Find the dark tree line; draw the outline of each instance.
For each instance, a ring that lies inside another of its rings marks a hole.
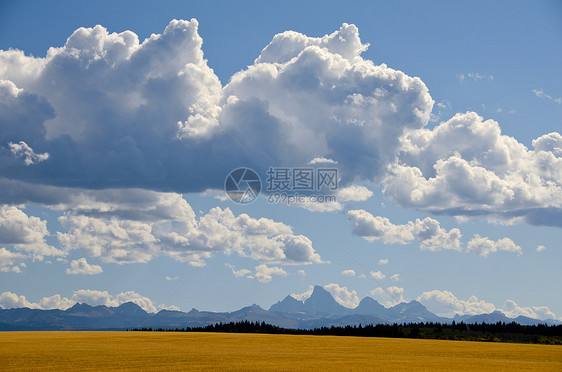
[[[521,325],[514,322],[510,323],[500,322],[488,324],[484,323],[469,324],[452,322],[451,324],[431,323],[384,324],[370,325],[321,327],[313,329],[290,329],[276,326],[262,322],[251,322],[246,320],[237,322],[219,323],[202,327],[190,327],[171,329],[159,329],[145,328],[136,329],[132,331],[205,332],[285,334],[300,335],[324,335],[373,337],[410,338],[502,342],[538,343],[562,345],[562,325]]]

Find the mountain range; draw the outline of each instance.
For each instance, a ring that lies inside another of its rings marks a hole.
[[[353,309],[342,306],[334,299],[330,293],[320,286],[315,286],[311,296],[304,301],[300,301],[291,296],[286,297],[266,310],[257,305],[249,306],[233,312],[216,312],[192,310],[188,312],[162,310],[157,313],[148,313],[136,304],[128,302],[117,307],[93,306],[78,303],[66,310],[44,310],[24,308],[0,309],[0,331],[31,330],[120,330],[136,328],[179,328],[205,326],[210,324],[234,322],[244,320],[264,322],[282,327],[309,329],[324,326],[362,325],[388,323],[430,322],[449,323],[453,321],[469,323],[495,323],[499,321],[508,323],[514,321],[523,325],[550,324],[561,324],[555,320],[539,320],[521,316],[513,319],[505,316],[502,312],[496,311],[489,314],[456,316],[452,319],[438,316],[429,311],[425,306],[416,301],[406,302],[387,308],[372,298],[366,297]]]

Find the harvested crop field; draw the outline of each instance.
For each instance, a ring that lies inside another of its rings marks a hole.
[[[137,332],[0,332],[0,370],[27,370],[31,369],[50,370],[168,370],[172,369],[247,370],[309,370],[313,369],[340,370],[362,370],[366,369],[389,370],[445,370],[512,371],[517,370],[562,371],[562,346],[453,341],[323,336],[308,336],[253,334]]]

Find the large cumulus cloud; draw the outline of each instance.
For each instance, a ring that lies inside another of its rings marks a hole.
[[[467,216],[485,216],[495,219],[523,221],[532,224],[562,226],[562,136],[555,132],[539,137],[532,142],[533,149],[529,149],[512,137],[502,134],[498,123],[492,120],[485,120],[474,112],[461,113],[433,128],[414,131],[404,137],[399,159],[384,182],[384,192],[386,196],[403,206],[443,214]]]
[[[256,134],[253,138],[256,143],[244,143],[271,164],[301,164],[319,157],[325,157],[340,164],[344,183],[356,179],[379,180],[387,164],[394,159],[400,136],[407,130],[421,128],[427,123],[433,102],[420,78],[412,78],[385,65],[376,66],[358,55],[368,46],[361,44],[356,26],[344,24],[340,30],[322,38],[310,38],[294,32],[287,32],[277,35],[256,60],[255,64],[235,75],[224,89],[224,98],[231,103],[224,107],[225,113],[234,110],[247,121],[246,130],[252,129]],[[229,119],[238,115],[227,115],[226,125],[230,125]],[[269,126],[267,133],[259,130],[265,126]]]
[[[233,253],[265,263],[290,264],[301,264],[322,263],[321,257],[314,249],[311,241],[307,237],[294,234],[291,226],[265,218],[256,219],[244,214],[235,216],[229,208],[214,207],[207,214],[197,217],[189,204],[178,193],[161,193],[143,190],[136,190],[136,195],[124,196],[132,190],[104,190],[102,191],[90,191],[81,199],[57,206],[67,211],[58,219],[65,230],[57,232],[58,241],[68,250],[81,250],[90,256],[107,262],[118,263],[148,262],[155,256],[165,255],[182,262],[189,262],[194,265],[202,265],[214,252]]]
[[[44,59],[28,56],[17,50],[0,51],[0,102],[1,106],[0,169],[4,178],[48,185],[94,188],[137,187],[164,191],[189,192],[221,187],[226,173],[243,164],[264,173],[268,166],[300,166],[318,157],[333,159],[341,165],[344,184],[356,179],[379,180],[387,164],[393,160],[400,137],[406,130],[422,128],[428,120],[433,103],[422,81],[383,65],[377,66],[359,56],[369,45],[361,44],[356,26],[344,24],[338,32],[315,39],[292,31],[276,35],[251,66],[233,76],[224,87],[204,59],[196,20],[182,21],[173,20],[162,33],[140,42],[133,32],[110,33],[101,26],[77,29],[62,47],[49,49]],[[10,144],[16,144],[28,152],[11,150]]]
[[[408,221],[405,225],[393,224],[387,217],[375,216],[364,210],[349,210],[346,217],[352,224],[352,233],[363,238],[368,241],[373,242],[380,239],[386,244],[408,244],[414,240],[419,242],[420,249],[433,251],[446,250],[452,250],[461,251],[461,240],[462,234],[458,228],[453,228],[448,231],[440,226],[438,221],[429,217],[422,220]],[[504,251],[515,253],[519,255],[523,254],[521,246],[516,245],[510,238],[504,238],[494,241],[486,237],[475,234],[471,240],[467,242],[465,251],[485,257],[490,253]]]
[[[0,51],[0,185],[19,202],[55,196],[51,186],[98,189],[113,188],[135,188],[184,193],[222,187],[227,172],[242,165],[254,168],[264,177],[269,166],[305,166],[315,159],[324,159],[340,169],[341,188],[362,181],[383,182],[385,195],[402,206],[442,214],[469,216],[480,215],[535,224],[560,226],[562,219],[562,135],[554,132],[535,139],[530,150],[515,139],[502,134],[498,123],[472,113],[460,114],[430,130],[426,128],[434,103],[424,83],[418,78],[362,58],[361,53],[367,49],[354,25],[343,24],[339,30],[316,39],[290,30],[276,35],[250,66],[234,75],[228,82],[220,82],[204,58],[197,21],[172,20],[165,30],[142,41],[132,32],[111,33],[101,26],[76,29],[63,46],[50,48],[44,57],[32,57],[19,50]],[[342,209],[336,204],[320,210]]]
[[[201,145],[198,140],[182,141],[177,137],[183,122],[201,122],[207,120],[206,130],[211,132],[221,108],[217,106],[221,89],[220,81],[206,63],[201,50],[202,41],[197,32],[197,22],[177,21],[173,20],[161,35],[153,35],[140,44],[137,36],[130,31],[109,34],[104,27],[81,28],[74,32],[63,47],[49,49],[45,58],[26,57],[21,50],[0,51],[1,70],[0,103],[3,107],[0,124],[3,129],[0,146],[7,147],[9,143],[24,143],[36,152],[49,154],[49,161],[22,169],[14,155],[5,150],[0,161],[3,177],[61,186],[79,186],[93,188],[136,186],[148,188],[173,189],[182,187],[185,191],[208,187],[204,183],[221,182],[224,177],[213,179],[200,164],[202,159],[214,153],[216,159],[222,158],[226,168],[233,155],[221,157],[221,151],[240,151],[233,147],[229,149],[219,138]],[[193,98],[186,95],[177,85],[188,91]],[[217,160],[212,166],[217,167],[221,163]]]
[[[407,224],[399,225],[393,224],[388,218],[380,216],[375,216],[363,210],[349,210],[347,214],[348,219],[353,225],[352,233],[369,241],[373,241],[381,239],[387,244],[407,244],[412,241],[418,241],[422,250],[438,251],[444,249],[455,250],[460,251],[460,243],[461,233],[458,228],[454,228],[449,231],[441,227],[439,222],[433,219],[428,217],[422,220],[418,219],[414,222],[410,220]]]
[[[267,218],[253,218],[246,214],[235,215],[229,208],[216,207],[198,217],[188,202],[179,193],[167,193],[138,189],[114,189],[92,190],[42,186],[38,194],[29,193],[33,198],[33,203],[45,205],[55,213],[63,213],[59,218],[61,229],[53,234],[47,229],[47,221],[34,216],[28,216],[20,206],[0,205],[0,271],[21,271],[27,260],[43,260],[45,256],[67,256],[71,251],[78,250],[89,257],[106,262],[119,264],[150,261],[155,256],[167,256],[179,261],[201,266],[215,252],[240,255],[260,262],[287,265],[303,265],[323,262],[309,238],[295,233],[290,225]],[[102,273],[101,266],[88,264],[85,257],[82,266],[77,260],[71,263],[71,273]],[[56,236],[60,249],[48,244],[46,238],[51,235]],[[23,188],[24,193],[37,190]],[[9,195],[19,196],[19,192],[15,191]],[[18,181],[12,189],[18,191]]]
[[[27,215],[24,210],[16,206],[0,205],[0,245],[4,245],[8,247],[0,247],[0,271],[4,272],[8,271],[19,272],[26,266],[25,261],[29,259],[42,261],[45,257],[56,256],[58,257],[65,256],[67,253],[48,244],[46,238],[50,235],[47,226],[47,221],[43,220],[38,217]]]

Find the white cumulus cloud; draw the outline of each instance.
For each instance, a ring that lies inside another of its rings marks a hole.
[[[81,289],[73,292],[72,298],[63,297],[59,293],[48,297],[43,297],[40,301],[36,303],[28,301],[25,296],[16,294],[11,292],[5,292],[0,295],[0,307],[5,309],[25,307],[44,310],[57,309],[65,310],[77,303],[86,303],[91,306],[95,306],[104,305],[110,307],[115,307],[127,302],[133,302],[148,312],[154,313],[158,311],[150,299],[139,294],[133,291],[128,291],[122,292],[116,295],[112,295],[107,291]],[[178,309],[174,305],[173,309]]]
[[[380,280],[384,279],[387,276],[380,271],[372,271],[369,273],[371,277],[375,279]]]
[[[200,265],[215,251],[229,253],[233,252],[265,263],[294,264],[322,263],[321,257],[315,251],[310,240],[305,236],[293,234],[292,228],[288,225],[265,218],[256,219],[244,214],[235,216],[229,208],[222,209],[217,207],[198,218],[191,207],[181,195],[174,193],[139,192],[129,194],[110,191],[92,193],[66,206],[67,212],[58,219],[67,231],[57,233],[58,239],[66,249],[79,249],[106,262],[125,263],[150,261],[154,256],[167,255],[179,261]]]
[[[546,248],[544,245],[539,245],[539,247],[538,245],[536,249],[537,251],[538,252],[542,252],[547,249]]]
[[[3,247],[0,250],[0,272],[7,272],[11,271],[16,272],[20,272],[21,270],[20,266],[28,257],[25,255],[17,252],[13,252]]]
[[[347,213],[348,218],[353,224],[353,234],[360,236],[369,241],[373,241],[381,239],[387,244],[397,243],[398,244],[407,244],[412,241],[418,241],[422,250],[438,251],[443,249],[460,250],[460,242],[461,234],[459,229],[454,228],[449,231],[442,228],[438,221],[428,217],[422,220],[418,219],[414,222],[410,221],[406,224],[402,225],[393,224],[387,217],[375,216],[363,210],[352,210]]]
[[[286,277],[288,274],[283,268],[274,266],[268,266],[264,264],[259,265],[254,268],[255,271],[244,269],[237,270],[234,265],[229,264],[225,265],[230,268],[234,276],[240,278],[256,279],[260,282],[264,283],[268,283],[272,280],[274,275]]]
[[[514,318],[522,316],[543,320],[550,319],[556,319],[556,315],[546,306],[542,306],[524,307],[520,306],[512,300],[506,300],[502,307],[498,308],[493,304],[479,299],[475,296],[470,297],[466,300],[459,299],[450,291],[433,290],[422,293],[417,300],[424,305],[431,311],[440,316],[452,317],[456,314],[463,315],[472,315],[487,314],[497,310],[503,312],[507,317]]]
[[[363,186],[355,185],[350,186],[339,189],[336,193],[337,201],[364,201],[369,199],[373,195],[372,191]]]
[[[431,129],[423,129],[411,132],[402,139],[402,147],[399,158],[384,181],[384,195],[402,206],[437,213],[458,216],[486,216],[493,220],[522,221],[530,224],[559,226],[562,219],[562,159],[560,148],[562,137],[557,133],[551,133],[540,137],[533,141],[534,149],[530,150],[513,138],[503,134],[498,123],[492,120],[486,120],[472,112],[459,114]]]
[[[42,261],[43,256],[63,256],[67,253],[50,245],[46,241],[46,237],[50,234],[47,228],[47,221],[34,216],[29,216],[21,209],[16,206],[0,205],[0,244],[10,245],[16,250],[26,255]],[[8,257],[5,251],[3,256]],[[17,257],[22,258],[22,256]]]
[[[438,315],[443,316],[452,317],[456,314],[463,315],[473,315],[490,313],[496,310],[496,308],[493,304],[480,300],[476,296],[472,296],[467,300],[459,300],[452,292],[448,291],[433,290],[422,293],[423,294],[416,299],[431,311]]]
[[[516,245],[512,240],[508,238],[504,238],[494,241],[485,237],[475,234],[473,238],[468,242],[467,247],[467,251],[478,255],[486,257],[490,253],[498,251],[504,251],[516,253],[521,256],[522,250],[520,246]]]
[[[19,158],[24,157],[24,162],[26,166],[32,165],[46,160],[50,157],[48,153],[38,154],[35,153],[32,148],[27,145],[24,141],[20,141],[18,144],[10,142],[8,144],[13,155]]]
[[[552,319],[556,319],[556,315],[546,306],[541,306],[523,307],[518,305],[515,301],[511,300],[506,300],[501,310],[505,315],[511,318],[515,318],[519,316],[523,316],[541,320]]]
[[[243,161],[263,175],[268,167],[286,163],[294,167],[324,163],[338,167],[342,200],[365,200],[370,192],[353,186],[362,182],[383,183],[385,195],[402,206],[454,216],[486,216],[541,225],[558,225],[562,218],[560,133],[550,133],[535,140],[531,151],[515,139],[502,134],[498,123],[468,111],[430,129],[424,129],[429,121],[434,103],[423,81],[383,65],[376,65],[360,56],[369,46],[361,41],[357,27],[346,23],[333,33],[318,38],[291,31],[276,34],[251,65],[234,75],[224,86],[204,59],[197,21],[172,20],[161,34],[154,34],[142,42],[132,31],[113,33],[101,26],[77,29],[62,46],[50,48],[44,57],[35,57],[18,50],[0,51],[0,135],[2,183],[10,186],[3,198],[28,202],[32,199],[48,200],[56,191],[51,188],[136,188],[178,192],[197,192],[222,188],[225,175]],[[341,203],[302,203],[305,208],[327,211],[343,210]],[[462,76],[473,80],[493,79],[492,75],[473,72]],[[12,151],[33,166],[23,167]],[[548,98],[546,93],[537,89],[534,94]]]
[[[34,305],[29,302],[24,296],[18,296],[17,294],[10,292],[5,292],[0,295],[0,307],[6,309],[26,307],[30,308],[34,308]]]
[[[310,285],[307,290],[301,293],[295,293],[291,294],[292,297],[300,301],[304,301],[309,298],[312,294],[314,289],[314,286]]]
[[[72,260],[70,263],[70,268],[66,268],[66,273],[70,275],[94,275],[102,273],[103,271],[102,267],[98,265],[93,264],[89,264],[85,258],[81,258],[77,260]]]
[[[204,57],[196,19],[171,21],[161,34],[155,34],[142,41],[131,31],[112,33],[102,26],[76,29],[63,46],[50,48],[45,57],[32,57],[19,50],[0,51],[0,126],[0,147],[12,143],[13,151],[35,166],[14,172],[17,159],[13,155],[0,157],[0,169],[8,180],[33,181],[46,185],[106,188],[140,188],[181,192],[201,191],[220,188],[226,175],[243,160],[263,175],[268,167],[283,164],[298,166],[328,161],[341,167],[342,187],[349,186],[356,180],[380,180],[389,164],[393,161],[403,132],[421,128],[428,122],[433,102],[424,83],[418,78],[362,58],[368,44],[361,43],[357,26],[346,24],[331,34],[316,38],[290,31],[276,35],[251,65],[236,74],[223,86]],[[367,198],[368,192],[355,190],[341,197]],[[203,171],[200,166],[202,159],[207,165]]]
[[[255,267],[255,272],[250,278],[254,278],[263,283],[269,283],[272,279],[274,275],[283,276],[287,276],[287,272],[280,267],[274,267],[276,266],[269,267],[264,264]]]
[[[92,306],[104,305],[110,307],[115,307],[127,302],[133,302],[148,312],[155,313],[157,309],[149,298],[143,296],[133,291],[127,291],[114,295],[109,294],[108,291],[90,290],[83,289],[74,292],[72,299],[75,303],[86,303]]]
[[[357,294],[356,290],[349,290],[346,286],[341,286],[335,283],[331,283],[324,286],[324,289],[330,293],[339,304],[348,308],[355,308],[359,304],[360,300]]]
[[[371,291],[370,290],[370,295],[376,300],[386,307],[390,307],[406,301],[405,300],[403,295],[405,289],[397,286],[390,286],[385,289],[381,287],[378,287]]]

